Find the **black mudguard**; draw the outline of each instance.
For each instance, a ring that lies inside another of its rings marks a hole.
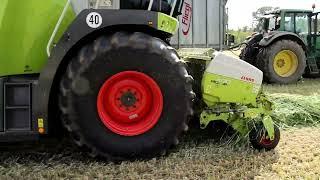
[[[47,64],[41,73],[40,76],[38,85],[34,91],[33,102],[33,117],[35,120],[42,119],[44,120],[45,133],[48,133],[48,119],[51,110],[52,106],[56,106],[57,100],[57,96],[55,95],[58,91],[59,83],[61,76],[65,70],[66,67],[71,58],[78,49],[89,41],[91,41],[101,34],[119,31],[138,31],[146,33],[164,40],[172,35],[157,30],[158,24],[158,16],[157,12],[141,10],[109,10],[101,9],[97,10],[91,9],[87,9],[80,13],[64,34],[57,45],[53,49]],[[103,17],[103,24],[98,28],[94,29],[89,27],[86,22],[86,16],[92,12],[97,12]],[[58,113],[56,112],[51,112],[52,113]]]
[[[283,31],[273,31],[264,36],[264,37],[259,43],[260,46],[264,47],[268,46],[277,41],[281,39],[293,40],[294,41],[298,42],[303,48],[305,51],[307,48],[307,46],[303,39],[296,34],[291,32]]]

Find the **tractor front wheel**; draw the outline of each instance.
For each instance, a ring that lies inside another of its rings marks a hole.
[[[264,72],[264,76],[266,81],[272,83],[283,84],[287,84],[297,82],[301,78],[304,73],[306,66],[306,56],[305,52],[301,46],[297,42],[289,40],[280,40],[265,48],[261,49],[257,57],[257,64],[258,68]]]
[[[164,154],[173,145],[177,145],[180,134],[188,129],[187,121],[192,112],[192,101],[193,97],[192,86],[192,77],[188,75],[184,64],[177,56],[174,50],[161,40],[142,33],[135,33],[119,32],[112,35],[100,37],[91,43],[83,47],[71,61],[61,82],[60,108],[63,114],[63,122],[78,145],[86,147],[93,156],[100,156],[115,160],[138,158],[147,158]]]

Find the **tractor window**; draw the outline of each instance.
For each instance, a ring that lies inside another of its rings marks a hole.
[[[276,22],[276,18],[275,17],[271,17],[269,20],[269,26],[268,30],[275,30]]]
[[[304,34],[308,34],[308,18],[307,14],[301,13],[297,13],[296,16],[296,33],[301,35]]]
[[[269,26],[268,30],[275,31],[273,30],[278,30],[280,27],[281,17],[276,16],[272,16],[271,18],[270,16],[269,22]]]
[[[285,21],[284,19],[285,23],[284,21],[285,25],[285,31],[294,32],[294,13],[286,13],[285,16]]]
[[[316,20],[316,16],[312,16],[311,21],[311,33],[314,34],[319,34],[320,30],[320,20],[318,17]],[[316,32],[313,31],[315,31],[314,27],[315,25],[315,21],[317,21],[317,27]]]

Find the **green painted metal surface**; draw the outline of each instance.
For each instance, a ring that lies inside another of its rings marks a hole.
[[[222,120],[230,125],[242,135],[244,136],[250,132],[256,123],[259,124],[263,124],[267,130],[272,139],[274,136],[273,122],[270,115],[272,113],[273,105],[261,91],[260,85],[248,82],[207,72],[205,72],[202,81],[202,93],[203,101],[207,104],[207,109],[203,110],[200,116],[200,120],[201,128],[205,128],[210,122]]]
[[[247,83],[243,81],[215,74],[212,74],[205,71],[202,82],[203,98],[206,104],[211,106],[217,103],[241,103],[246,105],[249,104],[256,105],[256,96],[259,90],[260,90],[260,86],[252,83]]]
[[[47,61],[46,47],[55,26],[67,1],[65,0],[0,0],[0,57],[1,61],[0,68],[0,76],[23,74],[28,74],[39,73]],[[69,7],[68,11],[61,25],[54,42],[58,41],[63,33],[75,17],[74,13],[71,7]]]
[[[211,48],[182,48],[177,50],[178,53],[181,58],[186,61],[201,60],[208,61],[208,63],[214,58],[214,54],[215,50]]]
[[[262,119],[264,120],[262,121],[264,126],[268,133],[268,135],[270,139],[270,140],[274,140],[275,133],[273,120],[272,119],[270,116],[266,116]]]
[[[179,27],[179,21],[177,19],[163,13],[158,13],[158,29],[161,31],[163,31],[171,34],[175,34],[177,31]]]
[[[207,109],[202,112],[200,116],[200,120],[201,128],[205,128],[210,122],[214,121],[218,121],[222,120],[230,125],[242,135],[244,136],[248,134],[255,126],[255,124],[263,124],[269,135],[271,140],[275,139],[274,138],[274,124],[272,119],[270,115],[272,112],[272,104],[263,94],[259,94],[256,100],[256,106],[245,106],[244,104],[240,104],[232,106],[226,103],[220,103],[213,106],[209,106]],[[227,112],[231,110],[233,112]]]

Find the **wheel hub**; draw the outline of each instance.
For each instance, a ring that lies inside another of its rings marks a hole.
[[[264,145],[269,145],[273,143],[273,141],[266,135],[265,135],[261,138],[260,143]]]
[[[97,108],[100,119],[107,128],[117,134],[125,136],[133,136],[142,134],[150,130],[159,120],[163,107],[163,99],[161,91],[156,82],[150,77],[143,73],[132,71],[127,71],[116,74],[107,80],[100,89],[97,100]]]
[[[273,66],[275,73],[281,77],[288,77],[292,75],[297,71],[298,67],[298,58],[296,54],[293,51],[289,50],[281,50],[283,51],[278,52],[275,57],[274,59]]]
[[[267,130],[261,130],[260,133],[260,138],[261,136],[260,140],[260,144],[264,145],[265,146],[271,145],[273,142],[273,140],[271,140],[267,132],[265,131]]]
[[[121,97],[116,100],[119,100],[121,104],[120,103],[120,107],[131,108],[136,108],[137,101],[139,100],[136,96],[136,92],[131,92],[131,91],[129,88],[128,91],[123,93]]]
[[[279,59],[277,62],[277,66],[280,68],[284,67],[285,66],[285,62],[284,59]]]

